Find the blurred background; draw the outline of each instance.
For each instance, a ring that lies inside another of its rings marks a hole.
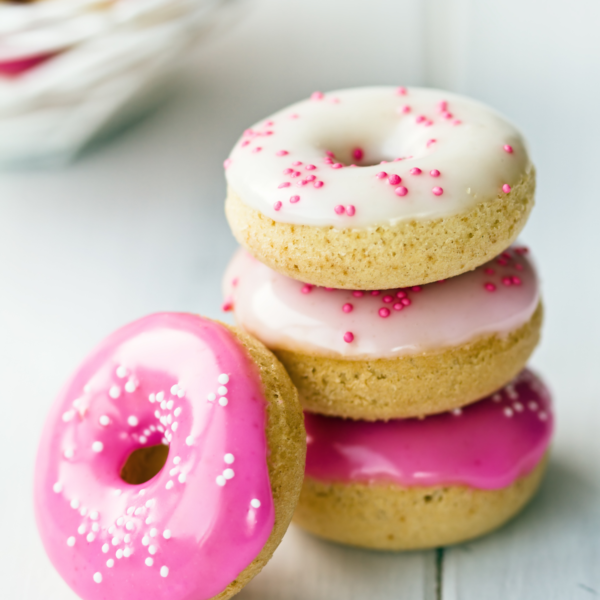
[[[558,428],[550,474],[540,496],[516,523],[475,545],[477,559],[459,549],[446,553],[443,598],[586,598],[600,595],[600,441],[599,320],[597,316],[600,203],[600,125],[599,40],[600,3],[593,0],[391,0],[241,0],[228,6],[196,47],[177,60],[182,75],[170,84],[170,99],[125,130],[86,149],[72,164],[51,169],[20,169],[0,173],[0,369],[5,420],[0,443],[3,459],[0,469],[0,597],[22,600],[72,598],[72,594],[51,569],[38,542],[31,507],[31,479],[37,440],[46,411],[64,380],[96,342],[120,325],[153,311],[182,309],[221,318],[220,277],[236,245],[223,218],[225,187],[222,164],[240,133],[255,121],[318,90],[377,84],[435,86],[476,97],[508,116],[526,134],[538,173],[537,205],[521,239],[531,247],[542,275],[546,314],[543,342],[532,361],[556,393]],[[384,559],[389,570],[412,564],[403,598],[441,597],[429,583],[431,553]],[[338,564],[339,588],[324,590],[315,582],[309,591],[290,590],[289,598],[359,598],[357,589],[343,588],[350,581]],[[274,582],[277,576],[266,570],[264,582],[244,593],[247,598],[288,597]],[[375,597],[388,597],[382,587],[380,571],[368,587]],[[359,571],[357,553],[340,559]],[[295,575],[287,559],[288,586]]]

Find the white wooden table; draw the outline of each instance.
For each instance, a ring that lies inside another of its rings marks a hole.
[[[195,311],[220,318],[220,276],[235,246],[223,216],[224,181],[220,164],[241,130],[256,119],[315,89],[366,83],[425,83],[429,80],[410,32],[398,40],[394,20],[385,16],[398,2],[375,1],[369,16],[379,24],[364,57],[347,38],[336,69],[330,71],[316,58],[330,51],[327,30],[336,21],[340,2],[320,8],[313,28],[317,40],[307,55],[294,44],[296,30],[310,26],[316,0],[286,4],[262,0],[233,33],[212,43],[188,69],[188,79],[172,102],[130,131],[95,150],[64,171],[0,174],[0,370],[3,414],[0,447],[0,598],[9,600],[67,600],[75,598],[47,561],[37,536],[32,511],[32,471],[38,436],[46,413],[61,384],[89,349],[115,328],[142,315],[159,310]],[[439,551],[397,554],[352,550],[320,541],[292,527],[268,567],[239,595],[242,600],[436,600],[584,600],[600,596],[600,415],[598,225],[600,221],[598,90],[588,86],[580,96],[564,92],[589,117],[580,122],[577,111],[564,121],[560,92],[550,87],[557,72],[537,70],[540,79],[532,81],[527,67],[511,66],[511,86],[524,90],[521,100],[485,74],[494,57],[492,44],[473,51],[457,86],[507,111],[529,134],[539,171],[538,205],[523,237],[537,256],[543,278],[547,316],[543,344],[532,361],[556,393],[558,428],[548,475],[538,496],[521,516],[499,531],[478,541]],[[576,68],[592,70],[597,58],[581,50]],[[511,17],[493,2],[490,9],[502,30]],[[275,27],[297,9],[297,28],[291,32]],[[361,24],[361,12],[345,11],[344,21],[349,30]],[[578,83],[577,73],[557,65],[568,86]],[[596,34],[581,17],[575,39]],[[419,16],[414,1],[400,5],[413,20]],[[526,44],[526,28],[510,44]],[[534,12],[523,9],[521,17],[534,22]],[[387,61],[370,60],[388,54]],[[483,25],[477,36],[487,35]]]

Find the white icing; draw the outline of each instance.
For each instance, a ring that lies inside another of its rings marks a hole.
[[[0,162],[18,162],[24,160],[45,160],[54,156],[63,159],[70,157],[101,129],[123,115],[137,109],[144,98],[159,85],[170,71],[175,61],[193,40],[220,0],[48,0],[21,5],[4,3],[0,0],[0,63],[25,59],[45,54],[59,52],[53,58],[15,77],[0,76]]]
[[[408,88],[403,96],[393,87],[370,87],[330,92],[320,99],[312,98],[288,107],[256,125],[239,140],[226,163],[226,175],[230,187],[244,203],[276,221],[288,223],[345,228],[364,228],[381,224],[388,225],[414,219],[432,219],[462,213],[480,202],[503,194],[502,185],[514,186],[531,166],[523,138],[515,127],[491,109],[478,102],[440,90]],[[334,168],[324,162],[326,149],[335,153],[334,161],[349,165],[355,162],[359,167]],[[399,185],[390,185],[387,179],[378,179],[376,174],[382,171],[402,177]],[[308,175],[313,175],[325,185],[316,189],[312,183],[297,185]],[[338,205],[356,207],[354,216],[335,213]],[[351,154],[356,147],[364,150],[364,158],[357,162]],[[409,192],[400,198],[393,190],[401,185]],[[302,175],[295,177],[282,173],[288,167]],[[436,186],[444,189],[442,195],[435,195],[431,189]],[[410,175],[412,168],[421,168],[421,175]],[[429,172],[436,169],[442,174],[433,178]],[[317,169],[306,171],[306,164],[316,165]],[[292,195],[301,196],[299,201],[290,203]],[[447,110],[443,111],[438,104],[447,101]],[[380,164],[381,160],[393,161],[399,157],[405,160]],[[284,156],[276,155],[281,149],[290,153]],[[278,188],[283,182],[290,182],[290,187]],[[512,146],[512,154],[504,150],[505,145]],[[426,117],[425,121],[417,123],[418,115]],[[401,112],[404,106],[410,107],[410,112]],[[276,202],[281,202],[281,209],[275,210]],[[302,165],[294,167],[294,161],[302,161]]]

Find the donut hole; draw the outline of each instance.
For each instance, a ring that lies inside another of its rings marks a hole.
[[[134,485],[142,484],[148,481],[157,475],[163,468],[167,460],[169,452],[169,446],[162,444],[159,444],[135,449],[128,457],[120,472],[121,479],[127,483]]]

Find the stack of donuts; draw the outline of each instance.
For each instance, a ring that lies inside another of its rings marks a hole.
[[[516,514],[534,494],[542,477],[553,426],[550,396],[540,378],[524,368],[541,335],[542,309],[535,268],[527,248],[514,243],[534,206],[535,172],[521,134],[501,116],[478,102],[442,91],[414,88],[375,87],[320,93],[279,112],[246,130],[224,164],[229,188],[225,211],[236,239],[242,246],[230,264],[224,278],[225,310],[232,310],[238,325],[270,348],[285,366],[301,397],[307,433],[306,474],[294,521],[321,537],[357,546],[394,550],[433,547],[462,541],[492,530]]]

